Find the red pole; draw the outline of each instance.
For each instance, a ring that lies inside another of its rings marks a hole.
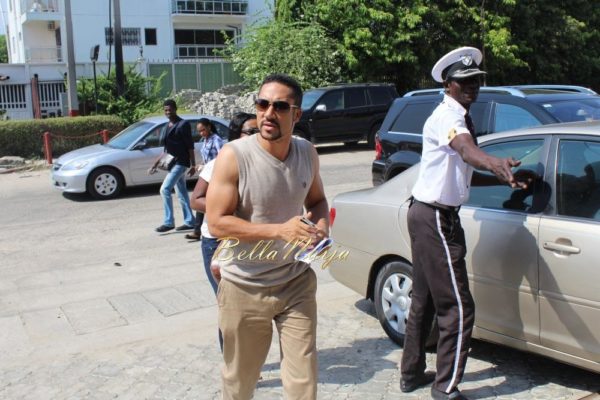
[[[108,130],[105,129],[100,132],[100,133],[102,137],[104,145],[105,144],[108,142],[109,138],[109,134]]]
[[[51,133],[46,131],[43,135],[44,147],[44,151],[47,163],[50,165],[53,165],[52,152]]]

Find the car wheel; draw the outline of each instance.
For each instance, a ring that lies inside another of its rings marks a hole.
[[[404,341],[406,326],[408,320],[411,303],[413,279],[412,266],[400,261],[391,261],[384,265],[379,272],[376,279],[374,290],[375,290],[374,297],[376,313],[381,325],[388,336],[396,343],[402,346]],[[426,343],[427,348],[433,345],[437,342],[437,328],[434,323]]]
[[[124,186],[121,174],[113,168],[103,167],[93,171],[88,178],[87,183],[87,188],[88,192],[93,198],[101,200],[116,198]]]
[[[370,131],[367,139],[368,147],[372,149],[375,149],[375,137],[378,131],[381,127],[381,123],[380,123],[373,126]]]

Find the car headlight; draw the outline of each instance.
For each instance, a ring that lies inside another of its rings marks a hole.
[[[84,160],[82,161],[76,161],[63,165],[62,169],[65,170],[80,170],[87,166],[89,164],[89,160]]]

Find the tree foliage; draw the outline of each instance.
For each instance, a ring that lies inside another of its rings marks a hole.
[[[126,124],[130,124],[160,110],[162,106],[162,99],[160,95],[160,84],[162,77],[156,78],[143,76],[135,70],[135,66],[129,66],[125,72],[125,90],[122,96],[118,96],[115,82],[116,78],[115,71],[111,71],[110,76],[102,75],[97,78],[98,96],[98,113],[119,116]],[[79,96],[80,110],[86,114],[95,114],[95,96],[93,79],[83,79],[78,81],[77,91]]]
[[[252,88],[257,88],[265,77],[271,73],[285,73],[295,77],[303,88],[323,86],[339,80],[340,72],[341,57],[335,42],[327,33],[323,27],[317,23],[289,22],[275,19],[259,25],[252,26],[246,31],[241,39],[241,45],[230,39],[223,54],[232,61],[234,70],[239,73],[246,84]]]
[[[278,3],[276,17],[285,21],[298,20],[320,25],[335,42],[343,62],[341,66],[342,78],[360,81],[392,81],[403,91],[435,85],[430,76],[431,68],[440,56],[457,47],[468,45],[484,50],[484,67],[488,70],[487,84],[552,83],[581,84],[600,89],[600,14],[600,6],[587,0],[548,0],[541,2],[534,0],[324,0],[284,0]]]

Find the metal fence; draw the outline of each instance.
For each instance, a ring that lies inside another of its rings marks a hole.
[[[32,71],[26,66],[10,65],[13,69],[11,73],[11,83],[15,76],[24,76],[28,81],[8,84],[5,80],[0,85],[0,109],[5,111],[4,117],[11,119],[30,119],[37,115],[43,118],[67,115],[66,90],[64,81],[60,80],[44,78],[44,73],[37,71],[38,75],[37,93],[39,97],[39,114],[36,114],[33,102],[33,92],[31,78]],[[217,61],[215,62],[167,62],[161,63],[147,62],[140,66],[141,73],[148,76],[157,78],[164,74],[160,96],[167,97],[186,89],[192,89],[204,92],[214,91],[224,86],[241,82],[239,75],[234,72],[231,63]],[[15,68],[22,68],[25,73],[21,73]],[[85,66],[79,70],[84,71],[88,70]],[[92,78],[89,76],[79,75],[79,77]]]
[[[240,83],[241,79],[237,73],[233,70],[232,64],[223,62],[215,63],[149,63],[147,69],[148,75],[157,78],[164,74],[162,82],[161,95],[166,97],[185,89],[195,89],[204,92],[208,92],[216,90],[224,86],[234,84]]]

